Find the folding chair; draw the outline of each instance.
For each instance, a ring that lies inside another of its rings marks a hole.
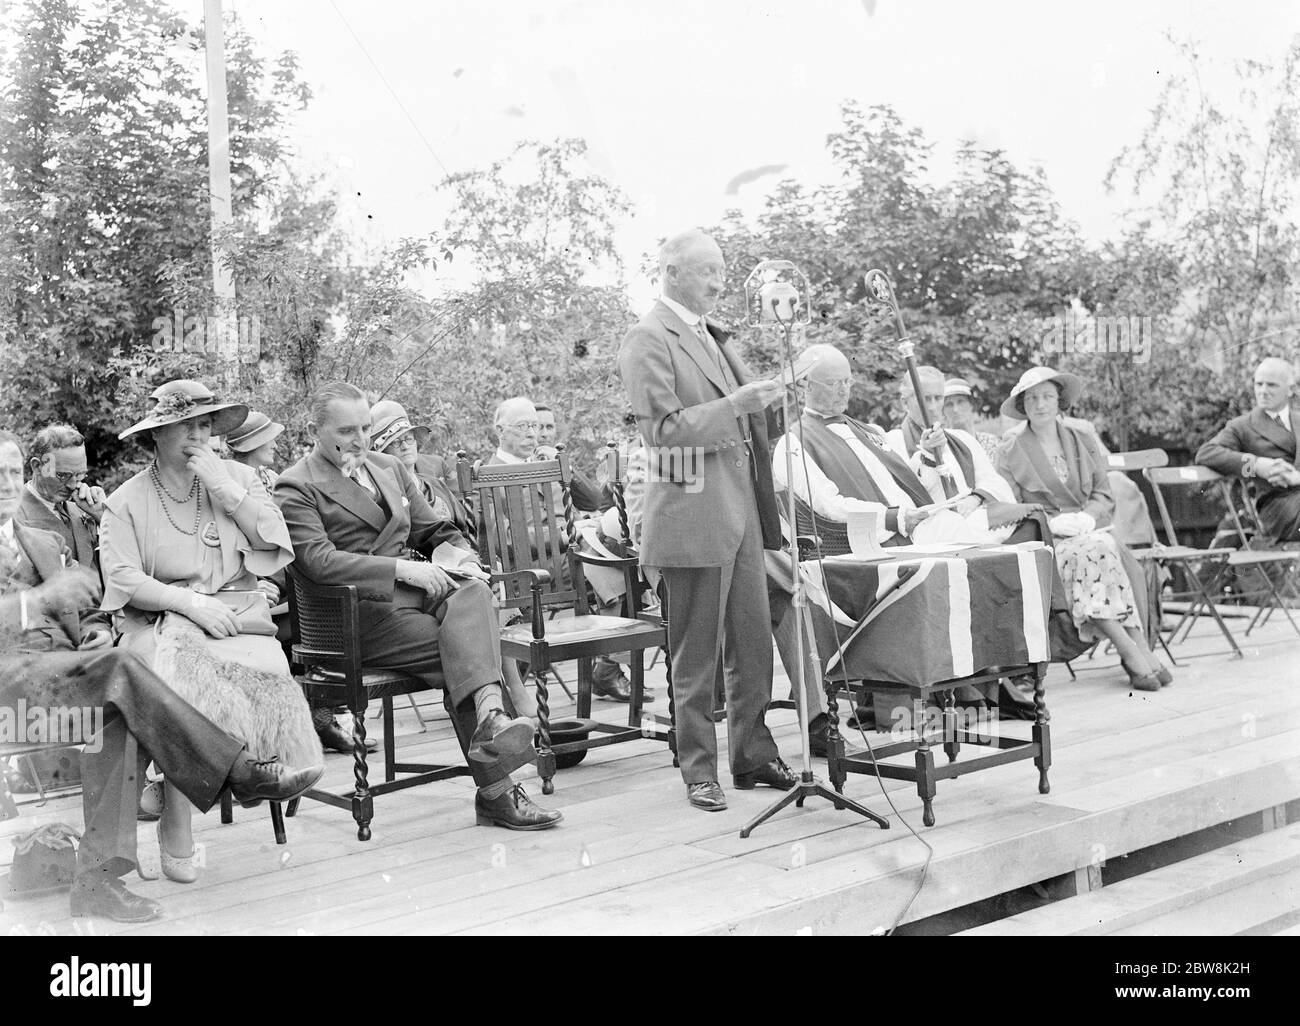
[[[1130,554],[1142,564],[1150,563],[1167,570],[1180,569],[1186,578],[1200,582],[1199,570],[1201,566],[1215,566],[1228,558],[1219,550],[1206,550],[1157,544],[1148,548],[1129,546]],[[1141,450],[1113,453],[1109,454],[1109,469],[1125,473],[1136,473],[1168,466],[1168,454],[1159,447]],[[1158,622],[1151,633],[1156,638],[1173,664],[1178,664],[1165,639],[1161,626]],[[1174,592],[1170,595],[1175,601],[1194,600],[1200,603],[1201,598],[1193,589],[1186,592]],[[1186,614],[1171,635],[1171,641],[1186,618]],[[1221,618],[1216,616],[1221,628],[1225,628]],[[1228,641],[1236,647],[1229,633]]]
[[[1213,600],[1229,570],[1258,571],[1267,586],[1257,591],[1241,593],[1241,597],[1251,599],[1271,594],[1277,605],[1282,606],[1281,599],[1265,567],[1270,565],[1294,562],[1300,554],[1242,549],[1198,550],[1179,545],[1163,488],[1212,486],[1217,489],[1244,541],[1245,535],[1239,521],[1227,479],[1212,469],[1203,466],[1165,467],[1154,466],[1143,469],[1142,474],[1151,484],[1169,546],[1158,550],[1162,556],[1171,560],[1183,559],[1189,571],[1185,575],[1192,589],[1190,605],[1170,636],[1172,642],[1186,623],[1188,635],[1202,611],[1209,612],[1230,644],[1235,658],[1243,655]],[[1193,566],[1198,563],[1209,563],[1214,571],[1209,584],[1205,584]],[[1247,637],[1263,613],[1262,607],[1257,610],[1245,632]],[[1300,630],[1283,607],[1288,619],[1300,635]]]

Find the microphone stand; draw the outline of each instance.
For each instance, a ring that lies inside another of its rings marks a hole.
[[[785,447],[787,521],[791,535],[792,607],[795,618],[795,638],[797,657],[797,683],[795,691],[795,704],[798,715],[802,760],[802,770],[799,782],[759,815],[745,824],[739,836],[746,839],[753,829],[792,803],[801,809],[807,797],[819,797],[830,801],[837,810],[848,809],[874,822],[882,829],[889,829],[889,821],[821,783],[812,772],[809,732],[809,716],[806,693],[804,628],[807,602],[800,571],[798,551],[792,451],[789,443]],[[778,316],[779,300],[773,298],[772,303],[774,317],[784,328],[783,358],[790,375],[790,386],[783,390],[782,411],[787,432],[795,430],[790,395],[794,380],[794,365],[792,349],[793,310],[788,321]],[[803,442],[802,425],[800,421],[798,431],[802,450]]]

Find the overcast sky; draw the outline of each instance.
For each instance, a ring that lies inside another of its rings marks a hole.
[[[1115,233],[1117,204],[1100,185],[1112,157],[1139,137],[1170,61],[1165,29],[1202,40],[1205,55],[1222,60],[1279,55],[1300,24],[1300,4],[1292,0],[1100,0],[1066,3],[960,0],[532,0],[224,0],[271,49],[295,49],[316,98],[294,131],[302,162],[329,169],[354,221],[375,243],[433,230],[442,218],[433,186],[447,173],[483,166],[524,138],[585,137],[594,166],[629,195],[635,214],[619,237],[637,296],[646,294],[635,272],[657,238],[685,227],[716,221],[728,206],[752,210],[778,177],[763,177],[728,195],[728,185],[740,172],[766,165],[788,165],[784,174],[812,183],[829,177],[824,138],[836,128],[839,102],[889,103],[936,142],[939,171],[963,137],[1004,150],[1022,167],[1041,163],[1064,210],[1094,240]],[[193,18],[201,17],[201,0],[173,0]]]

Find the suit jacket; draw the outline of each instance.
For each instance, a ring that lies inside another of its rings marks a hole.
[[[367,603],[392,603],[395,591],[395,563],[412,549],[426,555],[441,544],[469,545],[450,522],[438,519],[415,479],[396,456],[368,452],[365,465],[390,511],[388,516],[363,487],[346,477],[322,455],[313,451],[279,476],[273,496],[285,516],[295,554],[295,568],[316,583],[328,585],[356,585],[364,608]]]
[[[1223,429],[1201,446],[1196,455],[1195,462],[1213,469],[1226,476],[1241,477],[1246,456],[1279,458],[1295,465],[1297,446],[1294,428],[1300,420],[1300,411],[1293,408],[1290,412],[1292,430],[1288,431],[1257,406],[1247,414],[1231,419]],[[1294,487],[1278,489],[1260,477],[1256,482],[1257,505],[1262,515],[1265,508],[1280,495],[1298,490]]]
[[[14,516],[15,523],[24,525],[59,534],[67,541],[73,557],[82,566],[99,572],[98,551],[98,525],[92,517],[71,501],[61,503],[69,518],[69,524],[65,526],[62,520],[53,512],[28,488],[24,488],[20,505]]]
[[[449,519],[456,529],[468,539],[472,533],[468,512],[460,496],[456,495],[442,477],[427,476],[421,472],[417,463],[417,482],[432,506],[436,506],[440,498],[450,514]]]
[[[727,397],[732,391],[717,363],[693,330],[664,304],[659,302],[625,335],[618,357],[619,370],[650,457],[648,481],[646,486],[641,557],[645,566],[721,566],[734,558],[743,538],[749,507],[757,505],[766,549],[781,546],[780,521],[772,482],[766,417],[759,415],[738,417]],[[728,341],[729,334],[714,325],[708,326],[738,385],[750,382],[753,376]]]
[[[46,582],[65,570],[65,566],[75,571],[79,568],[61,534],[23,525],[14,521],[14,538],[30,566],[31,575],[37,584]],[[60,609],[48,622],[49,627],[60,627],[66,636],[68,647],[75,648],[81,643],[83,632],[83,620],[86,631],[96,626],[105,626],[103,615],[95,608],[83,610]],[[22,647],[19,639],[16,647]],[[98,585],[98,574],[94,578]],[[34,623],[33,626],[47,626]]]

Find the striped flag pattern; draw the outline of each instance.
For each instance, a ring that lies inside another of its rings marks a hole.
[[[864,561],[845,556],[801,563],[819,654],[828,672],[852,678],[919,685],[968,676],[990,668],[1050,660],[1047,626],[1053,567],[1053,552],[1039,542],[968,550],[945,555],[903,556],[882,561]]]

